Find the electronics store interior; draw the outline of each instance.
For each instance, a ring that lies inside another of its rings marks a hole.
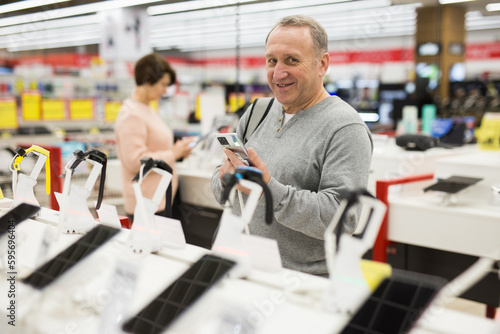
[[[26,0],[0,3],[0,333],[51,334],[93,333],[262,334],[267,333],[362,334],[500,334],[500,2],[494,0]]]

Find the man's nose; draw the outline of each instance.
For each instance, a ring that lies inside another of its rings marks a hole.
[[[288,71],[287,73],[286,68],[283,64],[279,63],[275,66],[274,70],[273,77],[275,81],[281,80],[287,77],[288,75]]]

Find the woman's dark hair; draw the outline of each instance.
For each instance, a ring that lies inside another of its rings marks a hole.
[[[176,81],[176,73],[167,61],[160,55],[155,53],[151,53],[143,57],[137,61],[134,72],[136,85],[140,86],[144,84],[148,84],[153,85],[157,83],[165,74],[169,74],[171,80],[169,81],[172,86]]]

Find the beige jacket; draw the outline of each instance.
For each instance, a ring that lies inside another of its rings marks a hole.
[[[151,107],[129,98],[124,101],[120,110],[115,124],[116,150],[121,163],[125,210],[127,214],[133,214],[135,209],[136,201],[132,186],[131,180],[138,173],[140,166],[140,159],[144,157],[149,157],[162,160],[168,164],[174,171],[172,182],[172,194],[174,195],[177,189],[178,180],[175,170],[175,158],[173,150],[174,140],[173,132],[171,130]],[[161,178],[159,174],[151,172],[142,184],[142,192],[144,197],[151,199]],[[160,211],[165,208],[165,197],[157,210]]]

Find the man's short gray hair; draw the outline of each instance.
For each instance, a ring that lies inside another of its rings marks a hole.
[[[303,15],[293,15],[291,16],[286,16],[279,20],[277,24],[273,27],[269,33],[266,38],[265,44],[267,45],[268,40],[271,33],[278,27],[308,27],[310,31],[312,37],[316,55],[318,57],[327,52],[328,52],[328,38],[327,34],[325,30],[317,21],[310,17]]]

